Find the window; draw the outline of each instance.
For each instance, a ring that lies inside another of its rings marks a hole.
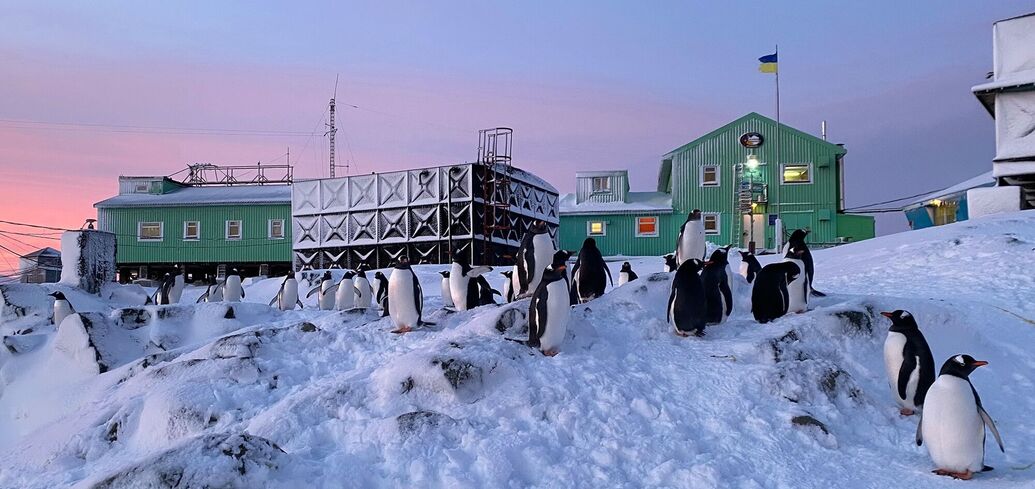
[[[703,214],[703,223],[706,235],[716,235],[720,234],[720,214],[716,213],[710,213],[706,214]]]
[[[226,223],[226,240],[240,240],[242,236],[242,220],[227,220]]]
[[[610,191],[610,178],[605,176],[606,177],[592,177],[591,182],[592,193],[602,193]]]
[[[150,182],[144,181],[146,182],[137,182],[134,187],[134,193],[149,193],[150,189]]]
[[[658,218],[653,216],[649,217],[637,217],[636,222],[636,237],[656,237],[659,235],[658,230]]]
[[[162,222],[138,222],[138,241],[163,241],[163,233],[164,227]]]
[[[273,219],[268,221],[268,239],[284,239],[284,219]]]
[[[700,186],[720,186],[720,167],[716,165],[706,165],[701,167],[700,168]]]
[[[183,240],[188,241],[196,241],[200,239],[200,221],[184,221]]]
[[[592,236],[606,236],[606,221],[587,221],[587,235]]]
[[[806,163],[804,164],[786,164],[782,166],[782,183],[787,184],[805,184],[812,183],[811,174],[811,163]]]

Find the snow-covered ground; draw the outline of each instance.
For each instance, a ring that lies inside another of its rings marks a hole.
[[[878,312],[902,308],[914,312],[939,364],[954,353],[966,353],[991,363],[971,377],[1005,439],[1005,455],[988,443],[986,462],[997,470],[977,475],[967,487],[1035,487],[1035,362],[1030,351],[1035,342],[1035,212],[1030,211],[895,235],[817,252],[816,288],[830,294],[813,302],[811,311],[762,326],[750,319],[748,284],[737,277],[737,307],[731,322],[708,329],[706,338],[676,338],[663,318],[671,278],[657,257],[630,259],[641,278],[576,309],[561,354],[550,359],[504,337],[520,338],[527,301],[448,315],[440,309],[438,266],[417,266],[433,327],[400,336],[376,311],[320,312],[311,297],[302,311],[276,312],[265,305],[280,286],[278,278],[248,283],[246,300],[227,318],[228,304],[192,304],[204,290],[189,287],[180,306],[142,307],[144,291],[138,287],[111,287],[98,298],[59,285],[7,287],[0,325],[6,347],[0,351],[0,487],[529,487],[733,487],[737,488],[944,487],[956,482],[932,474],[925,448],[913,444],[916,419],[900,416],[884,377],[882,347],[888,323]],[[48,319],[50,290],[63,290],[85,319],[70,317],[57,332]],[[492,271],[490,279],[497,286],[503,277]]]

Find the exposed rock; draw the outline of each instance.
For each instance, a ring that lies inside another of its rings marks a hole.
[[[424,434],[433,429],[455,424],[455,420],[448,416],[440,413],[429,411],[416,411],[399,415],[396,419],[400,434],[407,437]]]
[[[301,331],[306,333],[320,331],[320,329],[314,324],[310,322],[303,322],[299,327]]]
[[[134,330],[147,325],[150,321],[152,316],[150,312],[144,308],[125,308],[117,311],[117,324],[124,329],[130,330]]]
[[[815,418],[809,415],[801,415],[795,416],[791,419],[792,424],[798,426],[819,428],[824,434],[829,434],[827,427],[821,422]]]

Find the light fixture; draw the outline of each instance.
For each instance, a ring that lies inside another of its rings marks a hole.
[[[759,166],[759,161],[757,155],[753,154],[749,154],[747,158],[746,165],[749,169],[754,170]]]
[[[930,201],[930,205],[936,206],[940,206],[942,203],[943,202],[939,199],[934,199]]]

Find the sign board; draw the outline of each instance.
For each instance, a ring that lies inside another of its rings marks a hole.
[[[776,214],[769,214],[768,217],[768,222],[769,226],[775,226],[778,215]]]
[[[756,132],[747,132],[740,136],[739,140],[741,145],[747,148],[757,148],[763,145],[764,141],[764,137],[760,133]]]

